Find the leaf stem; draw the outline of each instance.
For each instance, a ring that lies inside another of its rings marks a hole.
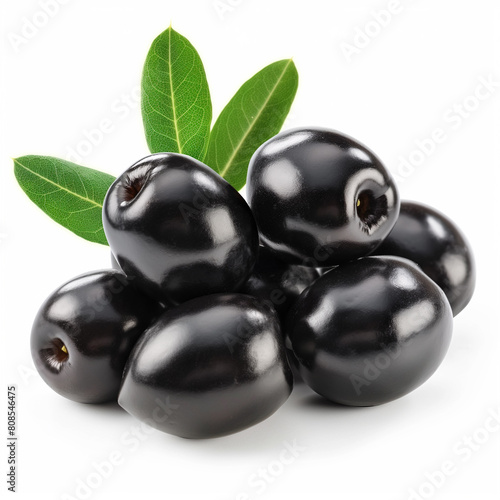
[[[55,182],[45,177],[30,169],[26,166],[21,163],[16,159],[13,159],[15,163],[29,172],[34,175],[42,179],[46,182],[55,186],[59,189],[67,192],[76,197],[95,205],[97,207],[103,208],[103,205],[87,197],[82,196],[75,192],[70,190]]]
[[[173,115],[173,119],[176,136],[176,140],[178,145],[178,153],[182,154],[182,147],[180,139],[179,134],[177,119],[176,107],[175,102],[175,97],[173,85],[172,72],[172,62],[171,49],[172,45],[171,40],[172,27],[170,24],[169,31],[169,53],[168,57],[169,75],[169,79],[171,94]]]
[[[289,66],[292,62],[292,59],[289,59],[277,81],[271,90],[268,96],[265,100],[263,104],[251,122],[250,125],[244,134],[226,163],[223,168],[219,173],[222,177],[226,174],[232,163],[234,159],[239,151],[261,115],[265,109],[267,105],[283,78]]]

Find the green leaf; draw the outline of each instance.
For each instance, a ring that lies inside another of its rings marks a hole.
[[[192,44],[184,37],[170,27],[155,39],[147,55],[142,76],[142,114],[146,137],[151,153],[164,152],[184,153],[202,161],[207,147],[212,117],[212,108],[209,89],[202,61]]]
[[[279,132],[286,118],[296,93],[298,85],[298,74],[292,59],[276,62],[266,67],[242,85],[235,95],[222,111],[215,124],[211,133],[205,163],[214,169],[234,187],[239,191],[245,184],[249,160],[257,148],[264,142]]]
[[[68,161],[52,157],[30,155],[14,159],[14,173],[20,186],[32,201],[55,221],[86,240],[107,245],[102,224],[102,207],[104,198],[108,189],[115,179],[111,175],[95,170],[77,165]]]

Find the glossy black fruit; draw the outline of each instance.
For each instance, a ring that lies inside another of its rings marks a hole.
[[[407,258],[418,264],[425,273],[440,286],[447,296],[455,316],[466,307],[472,297],[474,291],[476,278],[476,269],[473,254],[469,243],[458,227],[448,218],[437,210],[416,202],[402,201],[399,218],[391,232],[374,254],[381,255],[393,255]]]
[[[31,336],[31,352],[36,368],[46,383],[56,392],[69,399],[84,403],[99,403],[116,400],[124,367],[130,353],[138,338],[159,313],[159,306],[134,288],[122,273],[115,271],[100,271],[82,275],[68,282],[53,292],[41,307],[34,321]]]
[[[399,210],[399,197],[394,181],[381,162],[371,151],[353,139],[337,132],[320,129],[296,129],[279,134],[262,145],[255,153],[250,162],[247,180],[248,199],[258,225],[262,243],[273,251],[279,257],[292,263],[317,267],[328,267],[366,255],[374,250],[390,231],[396,221]]]
[[[320,272],[316,269],[310,267],[291,265],[275,257],[272,251],[264,247],[260,247],[258,258],[251,276],[239,292],[248,294],[270,302],[278,314],[283,331],[288,313],[301,293],[320,276]],[[297,362],[287,339],[286,354],[295,382],[301,381],[297,366]]]
[[[442,290],[412,262],[398,257],[368,257],[336,267],[320,278],[301,295],[289,317],[288,331],[294,352],[298,359],[300,372],[305,382],[315,391],[333,402],[355,406],[369,406],[384,403],[403,396],[419,386],[433,374],[445,356],[452,335],[452,314],[450,306]]]
[[[258,235],[256,225],[250,209],[239,193],[209,167],[194,159],[184,155],[169,153],[162,153],[146,157],[131,167],[114,182],[106,196],[103,209],[103,223],[106,236],[116,260],[127,276],[134,278],[135,283],[160,301],[179,303],[195,297],[217,292],[232,291],[240,287],[250,275],[257,256],[258,246]]]
[[[240,291],[242,293],[254,296],[264,300],[270,301],[277,312],[279,317],[282,322],[284,321],[288,312],[304,289],[311,284],[320,276],[316,269],[308,267],[291,265],[275,257],[273,253],[268,249],[260,246],[258,258],[253,271],[250,277]]]
[[[118,403],[127,411],[144,422],[164,432],[187,438],[204,438],[220,436],[242,430],[267,418],[285,402],[292,390],[292,376],[286,360],[284,346],[277,316],[271,306],[253,297],[237,294],[217,294],[194,299],[164,313],[141,338],[132,353],[126,367]]]

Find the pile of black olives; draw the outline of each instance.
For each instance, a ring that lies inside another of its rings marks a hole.
[[[103,226],[112,251],[114,269],[84,274],[63,285],[44,302],[34,322],[31,338],[32,357],[41,376],[59,394],[84,404],[117,401],[129,413],[161,431],[188,438],[208,438],[237,432],[268,418],[287,400],[298,377],[327,400],[344,405],[365,406],[381,404],[403,396],[425,382],[442,362],[450,343],[453,319],[470,301],[475,283],[475,266],[470,247],[462,233],[447,217],[423,204],[401,201],[394,181],[379,159],[361,143],[335,131],[307,128],[284,132],[266,142],[255,152],[249,165],[247,181],[248,204],[225,180],[203,163],[182,154],[164,153],[147,156],[124,172],[110,187],[103,205]]]

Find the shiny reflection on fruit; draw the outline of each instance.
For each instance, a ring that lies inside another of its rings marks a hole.
[[[112,251],[120,268],[140,288],[162,303],[180,303],[195,297],[220,292],[231,292],[241,287],[250,274],[257,258],[258,234],[254,218],[248,205],[236,190],[209,167],[198,161],[185,155],[170,153],[159,153],[144,158],[125,171],[111,186],[104,201],[103,212],[103,227]]]
[[[91,272],[73,279],[54,291],[41,307],[34,321],[31,334],[31,352],[35,366],[44,381],[56,392],[69,399],[84,403],[99,403],[117,400],[123,369],[130,353],[138,338],[160,312],[161,306],[137,290],[122,273],[113,270]]]
[[[414,262],[434,281],[438,284],[445,293],[449,301],[455,316],[464,309],[471,299],[474,292],[476,277],[476,268],[471,246],[461,231],[448,217],[434,209],[420,203],[403,201],[401,205],[400,215],[392,231],[380,246],[375,250],[374,255],[392,255],[406,258]]]
[[[249,295],[235,294],[216,294],[194,299],[166,312],[143,335],[131,355],[127,364],[119,397],[119,404],[130,413],[144,422],[164,432],[187,438],[205,438],[221,436],[242,430],[267,418],[283,404],[292,390],[292,375],[286,359],[285,348],[277,315],[269,304]],[[164,419],[155,418],[159,402],[169,401],[175,409]]]
[[[289,315],[286,331],[299,364],[299,370],[305,382],[315,391],[333,402],[355,406],[368,406],[380,404],[399,398],[417,388],[435,372],[445,355],[451,339],[452,327],[452,311],[443,291],[411,261],[401,258],[384,256],[363,258],[353,262],[339,265],[315,281],[300,297]]]
[[[250,161],[247,178],[247,192],[249,201],[259,228],[261,243],[268,248],[279,258],[293,264],[315,267],[329,267],[367,255],[378,246],[394,225],[399,211],[399,196],[393,179],[380,160],[367,148],[352,138],[331,130],[311,128],[286,131],[270,139],[257,150]],[[322,253],[322,259],[317,258],[318,251]]]

